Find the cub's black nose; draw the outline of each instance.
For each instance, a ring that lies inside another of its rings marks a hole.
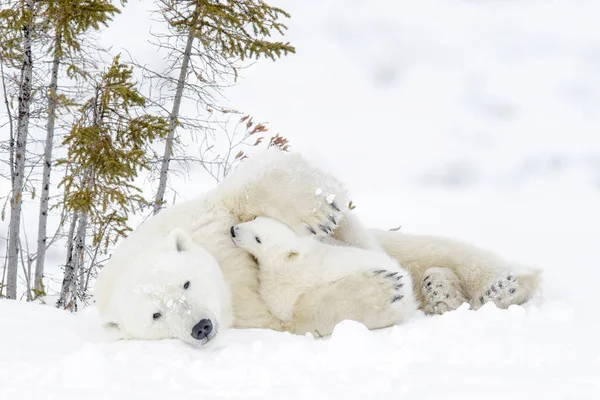
[[[235,230],[235,226],[231,226],[230,231],[230,233],[232,237],[236,237]]]
[[[202,319],[192,328],[192,332],[191,334],[194,339],[201,340],[207,338],[213,329],[213,325],[210,319]]]

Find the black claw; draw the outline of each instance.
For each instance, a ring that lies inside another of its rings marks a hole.
[[[444,286],[442,284],[438,284],[437,286],[436,284],[436,288],[440,288]]]
[[[482,295],[479,299],[480,303],[483,304],[484,304],[484,298]]]
[[[335,202],[332,202],[330,205],[333,209],[339,212],[340,210],[340,209]]]
[[[373,272],[373,275],[378,275],[384,272],[385,272],[387,271],[383,269],[381,270],[377,270]]]
[[[394,276],[398,274],[398,272],[393,272],[386,274],[385,277],[388,278],[394,277]]]
[[[495,286],[493,286],[495,285],[491,286],[491,290],[494,292],[497,292],[497,290]]]
[[[395,290],[397,290],[401,289],[404,285],[403,283],[401,284],[399,284],[394,287]]]
[[[311,233],[316,235],[316,231],[310,226],[307,226],[307,228]]]
[[[451,294],[446,294],[445,298],[446,296],[446,299],[449,299],[450,295]]]
[[[515,279],[513,275],[511,274],[512,275],[508,275],[507,278],[508,281],[514,281]]]
[[[393,297],[392,301],[390,302],[393,303],[394,303],[403,299],[404,296],[402,295],[397,296]]]
[[[335,225],[337,225],[337,222],[334,216],[330,214],[328,217],[331,222]]]
[[[434,291],[433,294],[435,296],[437,296],[438,293],[436,292],[438,291]]]
[[[331,228],[325,225],[320,224],[318,225],[319,229],[320,229],[327,234],[329,234],[331,232]]]
[[[484,293],[488,296],[492,295],[491,294],[490,290],[488,290]]]
[[[425,285],[428,287],[432,286],[431,285],[431,282],[429,282]]]
[[[503,288],[503,284],[501,281],[499,282],[498,283],[499,288]]]
[[[431,276],[426,276],[428,277],[425,277],[423,281],[426,282],[428,281],[426,280],[429,280]]]
[[[510,290],[509,288],[509,293],[513,294],[517,291],[516,290],[515,288],[511,288]]]

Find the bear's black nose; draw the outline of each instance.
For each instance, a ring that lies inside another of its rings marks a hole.
[[[201,319],[192,329],[191,336],[197,340],[201,340],[207,338],[213,329],[213,325],[210,319]]]
[[[236,237],[235,230],[235,226],[231,226],[230,231],[232,237]]]

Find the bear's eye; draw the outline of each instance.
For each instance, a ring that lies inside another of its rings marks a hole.
[[[255,239],[257,243],[261,243],[261,241],[259,237],[257,236],[255,236]]]
[[[187,290],[188,289],[190,285],[190,281],[186,281],[183,286],[183,288]]]
[[[153,314],[153,318],[154,320],[158,320],[162,315],[162,314],[158,312]]]

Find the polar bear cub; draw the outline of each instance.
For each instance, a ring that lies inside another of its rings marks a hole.
[[[274,219],[265,217],[258,217],[251,221],[231,226],[230,233],[235,244],[249,252],[256,258],[259,268],[260,294],[272,313],[283,321],[289,321],[295,313],[294,308],[299,298],[317,287],[335,282],[351,274],[364,273],[374,276],[378,275],[388,284],[393,285],[395,293],[388,301],[394,305],[396,323],[404,321],[416,310],[417,306],[412,290],[412,281],[409,273],[393,259],[383,252],[362,249],[341,245],[323,243],[312,236],[301,237],[285,224]],[[372,310],[377,313],[382,310]]]

